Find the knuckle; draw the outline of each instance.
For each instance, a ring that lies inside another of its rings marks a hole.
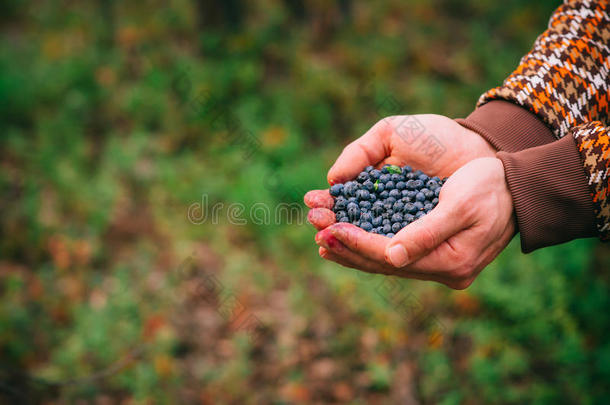
[[[437,246],[439,242],[438,239],[438,235],[436,231],[428,227],[421,227],[418,236],[417,235],[418,240],[417,242],[420,247],[425,250],[430,250]]]

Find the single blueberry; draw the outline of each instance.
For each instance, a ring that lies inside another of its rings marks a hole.
[[[366,166],[364,170],[365,172],[370,173],[374,168],[373,166],[369,165],[370,166]]]
[[[404,214],[404,220],[409,223],[413,222],[415,219],[415,217],[414,216],[410,214],[406,214],[405,216]]]
[[[391,222],[392,223],[390,219],[388,218],[383,218],[382,222],[382,226],[389,225],[391,226]]]
[[[417,202],[413,203],[414,207],[419,211],[423,210],[423,203],[419,201],[415,201]]]
[[[427,189],[423,189],[422,192],[424,195],[426,199],[431,200],[433,197],[434,199],[434,192],[431,190]]]
[[[413,184],[414,189],[418,190],[422,188],[424,183],[423,182],[422,180],[415,180],[414,179]]]
[[[430,179],[429,178],[426,174],[420,174],[422,175],[418,176],[418,179],[425,183],[426,182]]]
[[[416,195],[415,200],[418,202],[422,202],[426,200],[426,199],[425,195],[421,192]]]
[[[372,202],[364,200],[359,202],[359,207],[364,210],[368,210],[371,209],[372,204],[370,203]]]
[[[360,217],[360,221],[365,222],[370,222],[373,218],[373,216],[368,212],[362,212]]]
[[[383,166],[381,170],[382,172],[382,173],[386,174],[384,173],[389,173],[389,171],[390,165],[387,164]]]
[[[400,181],[396,183],[396,189],[405,191],[404,190],[406,189],[406,183],[404,181]]]
[[[381,172],[379,170],[375,169],[369,173],[369,174],[372,180],[378,180],[380,178]]]
[[[396,212],[400,212],[404,208],[404,204],[403,202],[399,200],[394,203],[392,209]]]
[[[359,207],[358,203],[354,202],[350,202],[347,204],[347,208],[348,210],[351,209],[355,209],[359,208]]]
[[[354,197],[351,197],[347,199],[348,203],[352,202],[357,203],[358,203],[358,199]]]
[[[377,184],[377,189],[375,191],[378,193],[380,193],[384,191],[385,189],[385,184],[380,182],[378,183]]]
[[[418,212],[415,216],[415,218],[416,220],[421,218],[421,217],[425,216],[425,213],[422,211]]]
[[[388,198],[389,196],[389,192],[386,190],[385,190],[380,193],[379,194],[379,198],[384,199]]]
[[[361,220],[360,228],[368,232],[370,232],[373,228],[372,224],[370,222],[362,221]]]
[[[433,200],[431,201],[434,206],[436,206],[438,204],[439,200],[436,196],[435,198],[431,199]]]
[[[403,221],[403,217],[402,214],[398,213],[396,213],[392,215],[391,220],[392,223],[400,223]]]
[[[395,197],[389,196],[384,200],[384,203],[389,203],[393,205],[397,200]]]
[[[376,200],[377,202],[377,198],[376,194],[372,193],[371,192],[369,196],[369,201],[372,203],[374,203]]]
[[[388,174],[382,174],[381,176],[380,174],[379,181],[380,183],[384,183],[384,184],[391,180],[391,176]]]
[[[403,180],[401,175],[394,173],[396,174],[391,174],[391,181],[393,181],[395,183],[400,181]]]
[[[345,216],[346,217],[341,217],[339,220],[339,222],[350,222],[350,221],[349,217]]]
[[[331,186],[329,191],[331,195],[331,196],[336,197],[340,195],[342,193],[344,186],[343,184],[336,184],[332,186]]]
[[[373,192],[375,187],[373,182],[369,180],[368,180],[363,183],[363,188],[368,191],[371,192]]]
[[[425,205],[424,203],[424,211],[427,212],[431,211],[434,207],[434,205],[430,203],[426,203]]]
[[[436,198],[437,197],[440,195],[441,188],[438,188],[434,190],[434,194]]]
[[[386,234],[385,236],[389,238],[393,238],[395,235],[394,233],[390,232],[391,233],[386,233]]]
[[[381,216],[377,216],[373,218],[371,222],[374,227],[378,227],[383,224],[382,223],[383,220]]]
[[[365,172],[361,172],[358,176],[357,179],[359,183],[362,183],[370,179],[370,178],[369,174]]]
[[[397,222],[395,223],[393,223],[391,229],[393,233],[398,233],[402,228],[402,224]]]
[[[335,215],[336,220],[338,221],[342,218],[347,216],[347,215],[346,211],[337,211]]]
[[[401,194],[399,190],[395,189],[393,189],[389,192],[389,196],[393,198],[397,199],[401,198]]]
[[[391,225],[387,224],[385,225],[383,225],[382,230],[383,233],[386,234],[390,233],[392,230],[392,229]]]
[[[356,192],[356,198],[357,198],[361,200],[368,200],[370,195],[369,191],[365,190],[366,189],[361,189]]]
[[[337,198],[337,200],[336,200],[333,208],[337,210],[343,210],[345,209],[347,204],[347,200],[344,198]]]
[[[386,190],[390,190],[395,188],[395,184],[394,182],[390,180],[385,183],[385,186]]]
[[[402,211],[409,214],[414,214],[418,211],[414,204],[412,203],[407,203]]]
[[[403,190],[402,189],[401,194],[403,198],[408,198],[409,194],[409,191],[407,190]]]
[[[347,213],[349,218],[352,222],[357,220],[360,218],[361,210],[358,208],[348,208]]]
[[[374,203],[371,209],[371,210],[375,215],[379,215],[384,211],[384,207],[382,202],[378,201]]]
[[[426,182],[426,188],[433,190],[439,186],[437,181],[433,180],[428,180],[430,181]]]

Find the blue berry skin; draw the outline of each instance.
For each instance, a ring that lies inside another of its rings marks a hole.
[[[351,209],[355,209],[359,208],[359,207],[358,203],[354,202],[350,202],[347,204],[347,208],[348,210]]]
[[[402,189],[401,194],[403,198],[408,198],[409,194],[409,191],[407,190],[403,190]]]
[[[389,225],[391,226],[391,222],[389,218],[383,218],[382,222],[382,226]]]
[[[370,209],[372,205],[370,201],[369,201],[364,200],[359,202],[359,207],[363,210],[368,210]]]
[[[383,206],[385,211],[389,213],[392,210],[393,204],[392,202],[388,202],[387,199]]]
[[[368,180],[363,183],[363,188],[368,191],[371,192],[375,191],[374,190],[374,184],[372,181]]]
[[[418,212],[415,216],[415,218],[416,220],[421,218],[421,217],[425,216],[425,213],[422,211]]]
[[[350,222],[349,217],[345,216],[346,217],[341,217],[339,220],[339,222]]]
[[[380,183],[384,183],[384,184],[391,180],[391,176],[388,174],[381,174],[379,178]]]
[[[408,192],[408,196],[412,201],[415,200],[415,196],[417,195],[417,191],[413,190],[409,190]]]
[[[381,172],[385,174],[389,173],[389,169],[390,165],[387,165],[387,164],[382,167]]]
[[[434,194],[436,198],[437,197],[440,195],[441,188],[438,188],[434,190]]]
[[[339,210],[345,210],[345,209],[347,205],[347,200],[344,198],[340,198],[342,197],[336,199],[333,209],[338,211]]]
[[[386,233],[386,234],[385,236],[389,238],[393,238],[395,235],[394,233],[390,232],[391,233]]]
[[[405,190],[406,188],[406,183],[404,181],[400,181],[396,183],[396,189],[401,190]]]
[[[379,198],[384,199],[388,198],[389,196],[389,192],[386,190],[385,190],[380,193],[379,194]]]
[[[398,233],[402,228],[402,224],[397,222],[395,223],[393,223],[391,229],[393,233]]]
[[[373,217],[370,212],[362,212],[360,217],[360,221],[364,222],[368,222],[372,221]]]
[[[385,186],[386,190],[390,190],[395,188],[395,184],[394,182],[390,180],[385,183]]]
[[[398,174],[394,173],[395,174],[391,174],[391,182],[392,180],[395,184],[396,183],[402,180],[402,176]]]
[[[370,173],[374,168],[373,166],[369,165],[370,166],[366,166],[364,170],[365,172]]]
[[[394,203],[392,208],[394,212],[400,212],[402,211],[404,207],[404,203],[400,200]]]
[[[422,202],[418,201],[417,200],[414,204],[413,202],[414,207],[419,211],[423,210],[423,206],[424,206]]]
[[[397,199],[401,198],[401,194],[399,190],[395,189],[394,189],[389,192],[389,197],[391,197]]]
[[[424,210],[426,213],[430,211],[434,208],[434,205],[430,203],[426,203],[425,205],[424,203]]]
[[[379,170],[375,169],[373,169],[369,174],[372,180],[374,181],[379,179],[381,174],[381,172]]]
[[[369,201],[372,203],[374,203],[376,200],[377,202],[377,198],[376,194],[372,193],[371,192],[369,196]]]
[[[341,218],[346,217],[347,217],[347,215],[346,211],[337,211],[335,215],[336,220],[339,221]]]
[[[413,180],[413,187],[418,190],[422,188],[424,183],[423,182],[422,180]]]
[[[388,203],[393,204],[398,200],[394,197],[390,196],[385,199],[385,203]]]
[[[420,192],[420,193],[417,194],[415,198],[416,202],[422,202],[426,200],[426,198],[424,194]]]
[[[437,205],[439,201],[438,197],[434,197],[436,198],[432,199],[432,201],[431,201],[434,206],[436,206]]]
[[[382,230],[383,233],[386,234],[390,233],[392,230],[392,229],[391,225],[387,224],[385,225],[383,225]]]
[[[369,174],[365,172],[362,172],[358,175],[357,180],[360,183],[362,183],[370,179],[370,178]]]
[[[382,222],[383,220],[381,216],[377,216],[373,218],[371,222],[374,227],[378,227],[382,225]]]
[[[390,216],[391,216],[389,212],[384,210],[381,215],[381,217],[385,220],[389,220]]]
[[[354,197],[351,197],[347,199],[348,203],[352,202],[354,203],[358,203],[358,199]]]
[[[406,213],[410,214],[414,214],[418,211],[414,203],[409,203],[407,204],[406,204],[403,210]]]
[[[376,192],[378,193],[382,193],[385,189],[385,187],[384,183],[380,183],[382,182],[378,183],[377,184],[377,188]]]
[[[439,185],[438,182],[432,179],[425,183],[426,188],[431,189],[429,190],[433,190],[435,189],[440,186]]]
[[[349,218],[352,222],[358,220],[359,220],[361,212],[359,208],[355,207],[357,208],[348,208],[347,213]]]
[[[357,189],[357,188],[354,183],[354,182],[349,181],[351,182],[347,182],[344,184],[343,193],[346,197],[352,197],[354,196]]]
[[[406,227],[409,223],[408,221],[403,221],[402,224],[402,228]]]
[[[427,189],[423,189],[422,192],[426,198],[426,199],[431,200],[433,197],[434,199],[434,192],[431,190]]]
[[[420,170],[417,170],[412,173],[417,177],[415,178],[417,178],[424,173]]]
[[[410,173],[405,174],[405,178],[408,180],[412,180],[416,178],[415,174],[412,172],[408,172]]]
[[[376,201],[378,202],[374,203],[371,209],[372,212],[376,215],[380,215],[383,211],[384,210],[383,203],[379,202],[381,201]]]
[[[408,173],[412,172],[412,167],[407,165],[402,168],[402,174],[406,176]]]
[[[403,217],[402,214],[398,213],[396,213],[392,215],[391,220],[392,223],[400,223],[403,221]]]
[[[344,186],[343,184],[336,184],[332,186],[331,186],[329,191],[332,197],[337,197],[342,193]]]
[[[407,182],[405,184],[407,189],[410,190],[414,190],[415,188],[414,184],[414,180],[407,180]]]
[[[369,232],[374,228],[370,222],[363,221],[365,222],[361,222],[360,227],[361,228],[366,231]]]
[[[423,183],[427,182],[429,179],[428,175],[422,174],[417,178]]]
[[[356,191],[356,198],[360,199],[361,200],[368,200],[370,195],[370,194],[367,190],[363,189]]]

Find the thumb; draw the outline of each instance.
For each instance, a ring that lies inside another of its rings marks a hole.
[[[454,214],[455,210],[450,205],[440,202],[430,213],[405,227],[393,237],[391,242],[387,246],[385,250],[385,258],[386,262],[397,268],[403,267],[415,261],[428,254],[436,248],[443,242],[467,226],[466,225],[462,215]]]

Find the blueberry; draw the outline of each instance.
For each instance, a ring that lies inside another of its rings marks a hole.
[[[388,218],[384,218],[382,221],[382,225],[384,226],[386,225],[390,225],[391,227],[391,220]]]
[[[396,183],[396,189],[401,190],[405,190],[406,188],[406,183],[404,181],[400,181]]]
[[[388,198],[389,196],[389,192],[386,190],[385,190],[380,193],[379,194],[379,198],[384,199]]]
[[[432,198],[432,201],[431,201],[433,205],[437,205],[439,201],[439,200],[436,196],[433,200]]]
[[[354,197],[351,197],[347,199],[348,203],[351,202],[358,203],[358,199]]]
[[[438,182],[432,179],[427,182],[426,183],[426,188],[433,190],[439,186]]]
[[[422,181],[424,183],[428,181],[429,179],[428,175],[422,174],[418,176],[418,179]]]
[[[371,222],[374,227],[380,227],[378,226],[382,225],[382,218],[381,216],[377,216],[373,218]]]
[[[355,209],[359,208],[359,207],[358,203],[354,202],[350,202],[347,204],[347,208],[348,210],[351,209]]]
[[[391,220],[392,223],[400,223],[403,221],[403,217],[402,214],[398,213],[396,213],[392,215]]]
[[[374,228],[370,222],[363,221],[365,222],[361,222],[360,227],[361,228],[366,231],[369,232]]]
[[[338,211],[335,215],[336,221],[340,221],[341,218],[346,217],[347,217],[347,213],[344,211]]]
[[[379,170],[375,169],[373,169],[369,174],[372,180],[378,180],[380,178],[381,172]]]
[[[342,193],[344,186],[343,184],[336,184],[330,187],[330,192],[331,196],[337,197],[338,196]]]
[[[408,180],[412,180],[416,178],[415,174],[412,172],[408,172],[410,173],[405,174],[405,178]]]
[[[343,210],[345,209],[347,204],[347,200],[345,198],[339,197],[335,202],[333,209],[338,210]]]
[[[392,180],[395,184],[396,183],[402,180],[402,176],[398,174],[391,174],[391,182]]]
[[[403,198],[408,198],[409,194],[409,191],[407,190],[403,190],[402,189],[401,194]]]
[[[360,216],[360,221],[365,222],[370,222],[373,218],[372,214],[367,212],[362,212]]]
[[[366,166],[364,170],[365,172],[370,173],[374,168],[373,166],[369,165],[370,166]]]
[[[368,180],[363,183],[363,188],[368,191],[371,192],[375,191],[374,190],[374,184],[372,181]]]
[[[376,215],[380,215],[384,210],[383,203],[379,201],[378,201],[374,203],[371,209],[372,212]]]
[[[370,178],[369,174],[365,172],[361,172],[358,176],[357,178],[358,182],[362,183],[370,179]]]
[[[391,229],[393,233],[398,233],[402,228],[402,224],[397,222],[392,224]]]
[[[414,207],[419,211],[423,210],[423,203],[419,201],[415,201],[417,202],[413,203]]]
[[[386,234],[390,233],[392,231],[392,227],[388,224],[384,225],[383,224],[382,231],[385,235]]]
[[[345,216],[346,217],[341,217],[339,220],[339,222],[350,222],[349,217]]]
[[[409,214],[405,214],[407,215],[404,215],[404,218],[407,223],[410,223],[414,221],[415,219],[414,215]]]
[[[412,173],[416,176],[416,178],[423,174],[424,173],[420,170],[417,170]]]
[[[424,194],[425,198],[431,200],[433,197],[434,199],[434,192],[431,190],[427,189],[423,189],[421,192]]]
[[[395,188],[395,184],[394,182],[390,180],[385,183],[385,186],[386,190],[390,190]]]
[[[427,212],[431,211],[434,207],[434,205],[430,203],[426,203],[425,205],[424,203],[424,211]]]
[[[363,210],[367,210],[371,209],[372,204],[370,203],[372,202],[364,200],[359,202],[359,207]]]
[[[389,196],[393,198],[397,199],[401,198],[401,194],[399,190],[395,189],[393,189],[389,192]]]
[[[418,190],[422,188],[424,183],[423,182],[422,180],[413,180],[413,188]]]
[[[403,207],[404,209],[404,204],[403,202],[399,200],[400,201],[395,202],[392,207],[393,211],[398,212],[402,211]]]
[[[357,198],[361,200],[368,200],[370,195],[369,191],[365,190],[366,189],[361,189],[356,192],[356,198]]]
[[[355,208],[348,208],[347,213],[350,220],[353,221],[357,220],[360,218],[361,210],[357,207]]]
[[[379,181],[380,183],[384,183],[384,184],[391,180],[391,176],[388,174],[382,174],[381,176],[380,174]]]
[[[403,211],[406,213],[410,214],[414,214],[418,211],[417,209],[413,203],[407,203],[404,208]]]
[[[372,204],[373,203],[376,201],[377,201],[377,197],[376,194],[372,193],[369,196],[369,200]]]
[[[383,183],[379,182],[378,184],[377,182],[377,188],[376,192],[379,193],[383,192],[385,189],[385,185]]]
[[[402,228],[406,227],[409,223],[408,221],[403,221],[401,225],[402,225]]]
[[[437,197],[440,195],[441,188],[438,188],[434,190],[434,194],[436,198]]]
[[[424,193],[420,192],[415,197],[416,201],[418,202],[422,202],[426,200]]]
[[[385,236],[389,238],[391,238],[395,236],[395,234],[391,232],[390,233],[386,233],[386,234]]]
[[[390,165],[387,165],[387,164],[382,167],[381,172],[385,174],[389,173],[389,169]]]
[[[389,212],[390,211],[383,211],[381,215],[381,217],[385,220],[389,220],[390,216],[391,216]]]
[[[352,181],[345,183],[344,187],[343,188],[343,194],[347,197],[352,197],[354,196],[357,189],[357,187]]]
[[[402,168],[402,174],[406,176],[408,173],[412,172],[412,167],[407,165]]]
[[[414,190],[415,188],[414,184],[414,180],[408,180],[405,184],[407,189],[410,190]]]
[[[416,220],[421,218],[421,217],[425,216],[425,213],[422,211],[418,212],[415,216],[415,218]]]

